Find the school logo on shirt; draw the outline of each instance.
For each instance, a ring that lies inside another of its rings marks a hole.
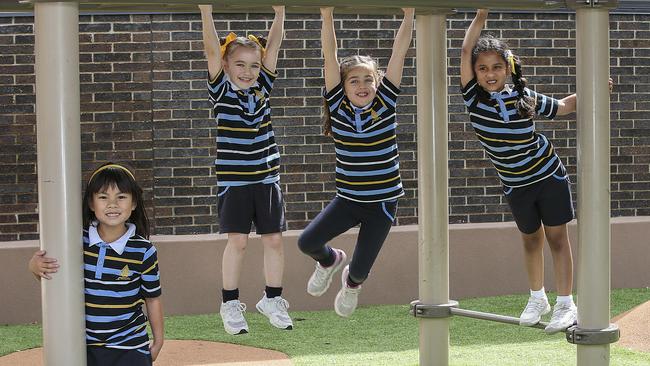
[[[128,265],[125,265],[122,270],[121,269],[120,276],[116,279],[119,280],[126,280],[126,281],[130,280],[129,275],[129,269]]]

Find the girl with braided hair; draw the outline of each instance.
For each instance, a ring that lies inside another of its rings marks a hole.
[[[572,298],[573,262],[566,224],[574,218],[574,213],[567,173],[551,142],[542,134],[536,132],[533,119],[534,115],[541,115],[549,119],[575,112],[577,96],[573,94],[559,100],[536,92],[526,87],[527,81],[522,75],[520,60],[503,41],[490,36],[479,37],[488,15],[487,10],[479,10],[466,33],[461,49],[461,88],[464,101],[477,137],[496,169],[504,188],[504,193],[523,240],[525,261],[530,289],[530,298],[520,317],[520,325],[532,326],[551,310],[544,288],[544,260],[543,256],[544,238],[549,242],[554,264],[554,273],[558,295],[551,319],[545,331],[550,334],[561,331],[574,324],[577,318],[577,309]],[[506,84],[509,76],[514,85]]]

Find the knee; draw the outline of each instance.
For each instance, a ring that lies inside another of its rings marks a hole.
[[[525,250],[531,252],[539,250],[543,248],[544,238],[543,233],[540,229],[536,232],[531,234],[523,234],[522,236]]]
[[[262,237],[262,241],[264,246],[264,248],[269,249],[275,251],[281,251],[283,248],[282,238],[280,234],[273,234],[269,235],[266,235]]]
[[[546,237],[549,244],[549,246],[552,251],[559,251],[564,249],[568,247],[570,247],[569,241],[567,236],[563,235],[550,235]]]
[[[235,250],[239,252],[244,252],[246,248],[247,244],[247,235],[234,235],[230,234],[228,238],[227,245],[229,247],[233,250]]]

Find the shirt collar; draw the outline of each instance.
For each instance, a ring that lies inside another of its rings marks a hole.
[[[498,92],[494,92],[490,93],[493,97],[502,96],[507,96],[511,94],[512,93],[512,89],[510,85],[509,84],[505,84],[503,89],[502,90]]]
[[[93,221],[88,229],[89,239],[89,246],[97,245],[103,243],[107,244],[116,252],[120,255],[123,253],[124,249],[129,238],[130,238],[135,234],[136,228],[135,224],[131,223],[126,223],[127,227],[127,231],[118,239],[110,243],[105,243],[100,236],[97,230],[97,221]]]

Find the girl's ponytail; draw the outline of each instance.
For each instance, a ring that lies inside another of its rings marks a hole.
[[[518,92],[518,96],[516,104],[516,107],[519,113],[522,117],[531,118],[534,116],[536,105],[536,100],[532,97],[526,94],[524,89],[527,85],[527,80],[522,76],[521,67],[521,63],[518,57],[514,56],[510,50],[508,50],[506,56],[509,68],[513,68],[515,70],[511,70],[514,89]]]
[[[332,136],[332,129],[331,116],[329,108],[325,99],[323,99],[323,134],[326,136]]]

